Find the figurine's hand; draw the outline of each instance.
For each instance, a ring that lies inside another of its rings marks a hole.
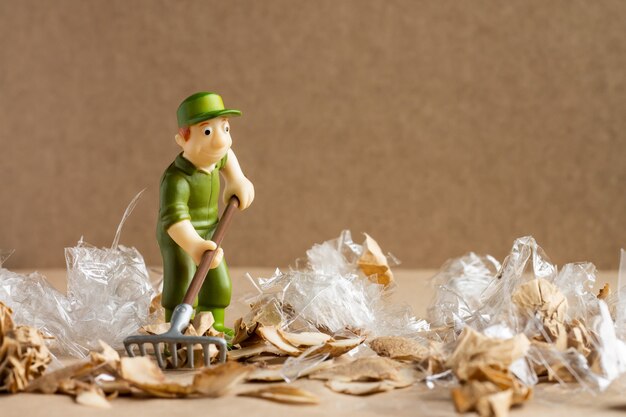
[[[224,192],[224,201],[226,205],[233,195],[239,199],[239,209],[244,210],[250,206],[254,200],[255,194],[254,187],[251,181],[243,175],[237,179],[227,183]]]
[[[198,243],[192,250],[190,254],[192,257],[196,265],[200,264],[203,254],[208,250],[215,250],[217,245],[213,241],[209,240],[198,241]],[[222,262],[223,258],[223,248],[218,248],[209,268],[214,269]]]
[[[213,269],[218,267],[221,263],[223,259],[223,250],[220,246],[217,250],[215,255],[210,265],[210,269]]]

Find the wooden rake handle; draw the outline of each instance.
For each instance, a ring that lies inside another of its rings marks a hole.
[[[218,225],[211,239],[217,244],[216,250],[207,250],[203,255],[200,263],[195,273],[183,300],[183,303],[193,305],[194,302],[203,284],[217,250],[220,246],[233,215],[236,210],[239,206],[239,201],[237,197],[233,195],[230,199],[218,223]]]

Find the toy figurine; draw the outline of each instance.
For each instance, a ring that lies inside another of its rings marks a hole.
[[[239,209],[243,210],[250,206],[254,198],[254,185],[244,176],[235,154],[231,148],[232,142],[230,131],[229,117],[242,115],[240,111],[225,108],[221,97],[216,93],[201,92],[189,96],[178,106],[177,115],[179,131],[174,140],[183,149],[162,176],[160,186],[160,207],[157,228],[157,237],[162,256],[164,281],[163,286],[162,304],[165,309],[165,319],[169,322],[174,308],[181,302],[205,250],[215,250],[216,244],[210,240],[218,222],[218,200],[220,192],[219,172],[225,179],[224,202],[234,195],[240,200]],[[210,311],[215,319],[214,328],[232,336],[232,330],[224,326],[225,309],[231,302],[231,281],[221,247],[216,254],[197,299],[196,311]]]

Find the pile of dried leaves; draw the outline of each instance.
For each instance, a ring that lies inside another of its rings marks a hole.
[[[57,393],[75,396],[77,403],[98,407],[109,407],[109,400],[121,395],[129,395],[143,397],[177,398],[188,397],[217,397],[223,395],[244,379],[250,368],[233,362],[205,368],[194,375],[191,382],[183,383],[167,378],[160,369],[149,357],[121,358],[117,352],[102,342],[103,351],[99,353],[92,352],[87,359],[52,372],[32,381],[25,391],[49,394]]]
[[[75,396],[77,403],[98,407],[110,407],[108,401],[120,395],[129,395],[143,397],[147,396],[165,398],[198,397],[217,397],[225,394],[235,385],[242,381],[251,368],[232,362],[203,369],[195,374],[188,384],[167,378],[156,364],[147,357],[121,358],[118,353],[102,342],[102,352],[91,352],[87,359],[46,374],[32,381],[26,388],[26,392],[38,392],[48,394],[60,393]]]
[[[30,381],[42,375],[51,361],[51,355],[45,344],[43,335],[34,328],[26,326],[14,326],[11,309],[0,301],[0,392],[8,392],[15,393],[24,390]]]
[[[102,352],[92,352],[86,359],[44,374],[47,366],[51,361],[51,355],[44,342],[43,336],[35,329],[25,326],[14,326],[10,309],[0,302],[0,375],[1,381],[0,392],[38,392],[48,394],[67,394],[75,397],[78,403],[101,408],[110,407],[109,400],[121,395],[129,395],[143,397],[149,396],[167,398],[194,397],[217,397],[225,394],[234,386],[245,379],[253,368],[234,362],[205,368],[194,374],[192,380],[186,383],[168,379],[153,361],[146,357],[121,358],[117,352],[102,341]]]

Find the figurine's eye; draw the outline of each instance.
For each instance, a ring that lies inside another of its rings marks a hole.
[[[227,134],[230,130],[230,128],[228,124],[227,123],[224,127],[224,130]]]
[[[206,127],[205,126],[204,131],[205,136],[210,136],[211,132],[212,134],[212,129],[210,127]]]

